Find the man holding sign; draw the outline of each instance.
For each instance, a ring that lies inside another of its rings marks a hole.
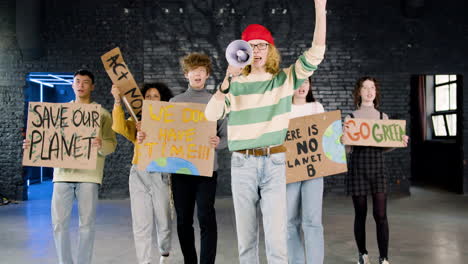
[[[98,135],[92,140],[91,147],[97,149],[97,156],[95,169],[54,168],[54,173],[53,180],[54,184],[51,209],[54,237],[59,263],[67,263],[90,264],[92,257],[94,244],[96,208],[98,200],[98,194],[99,186],[102,182],[105,157],[110,154],[115,150],[117,142],[112,128],[112,120],[109,112],[101,107],[99,124],[100,128]],[[72,103],[83,104],[97,104],[91,101],[91,94],[94,89],[94,76],[89,70],[79,70],[74,75],[72,87],[74,91],[76,98]],[[69,231],[69,225],[71,212],[75,198],[77,198],[79,214],[79,238],[77,254],[77,262],[73,261]],[[23,149],[28,149],[31,145],[31,140],[25,140],[23,144]]]
[[[197,263],[197,255],[195,249],[193,222],[194,207],[196,202],[198,213],[197,212],[201,234],[200,253],[200,259],[199,263],[211,264],[215,263],[217,244],[217,226],[215,210],[214,206],[217,182],[217,175],[216,171],[218,167],[216,153],[212,177],[197,177],[181,174],[173,174],[173,183],[172,187],[177,217],[177,227],[179,240],[184,257],[185,264],[193,263]],[[206,81],[211,73],[212,69],[210,58],[204,54],[192,53],[181,59],[181,65],[185,76],[189,82],[187,91],[171,99],[170,102],[185,102],[200,103],[207,104],[212,95],[206,91],[205,87]],[[227,147],[227,129],[224,120],[219,120],[217,127],[217,135],[208,139],[211,144],[217,151]]]

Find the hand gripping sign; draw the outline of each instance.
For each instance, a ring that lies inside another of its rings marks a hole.
[[[28,108],[28,116],[26,137],[30,142],[29,147],[24,150],[23,159],[23,165],[28,166],[37,166],[67,168],[82,169],[96,169],[97,149],[91,145],[93,140],[99,135],[100,125],[100,116],[101,106],[97,104],[57,103],[46,103],[30,102]]]
[[[135,120],[141,120],[141,112],[144,99],[137,84],[123,59],[120,49],[117,47],[110,51],[100,57],[104,65],[105,69],[113,83],[119,87],[122,99],[127,109],[131,115]]]
[[[216,122],[212,122],[207,120],[204,115],[204,110],[207,105],[194,103],[173,103],[145,100],[143,104],[142,121],[142,129],[146,134],[146,138],[138,148],[138,169],[147,171],[185,174],[190,175],[211,177],[213,173],[214,158],[215,150],[209,143],[209,136],[216,136]]]
[[[367,146],[384,147],[405,147],[403,140],[403,136],[406,134],[405,130],[406,124],[406,120],[390,120],[368,119],[350,118],[345,120],[345,125],[349,128],[343,137],[343,143],[347,145]]]

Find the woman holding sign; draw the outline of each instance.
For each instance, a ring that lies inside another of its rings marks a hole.
[[[121,95],[118,87],[113,84],[111,92],[115,100],[114,107],[112,114],[113,118],[113,124],[112,129],[126,138],[134,144],[134,152],[129,179],[129,188],[131,204],[132,220],[134,239],[138,263],[153,263],[152,258],[153,236],[152,234],[153,226],[156,226],[157,239],[161,256],[160,263],[167,263],[171,247],[171,232],[172,224],[170,208],[170,192],[169,175],[155,172],[147,172],[138,170],[137,166],[138,162],[138,154],[137,133],[140,123],[131,118],[125,121],[125,115],[121,103]],[[173,97],[172,93],[166,85],[162,83],[149,83],[145,84],[141,92],[145,100],[162,101],[168,101]]]
[[[288,235],[288,259],[290,264],[301,264],[305,263],[320,264],[324,262],[324,241],[322,221],[323,177],[297,182],[287,184],[287,217],[288,221],[287,225]],[[300,117],[324,112],[323,106],[315,100],[312,93],[311,76],[303,82],[303,84],[294,92],[291,116],[291,118]],[[304,233],[304,242],[302,242],[301,235],[301,226]]]
[[[358,264],[370,264],[365,240],[366,236],[365,228],[367,212],[367,195],[372,195],[373,205],[373,214],[377,230],[377,239],[380,256],[379,260],[379,264],[388,264],[388,255],[389,233],[388,223],[386,211],[387,201],[387,179],[384,161],[383,152],[392,150],[388,148],[363,146],[354,146],[346,150],[351,150],[346,181],[347,185],[347,193],[352,196],[355,211],[354,232],[356,242],[359,252]],[[386,114],[376,109],[380,104],[380,91],[379,84],[375,78],[369,77],[363,77],[357,80],[353,93],[354,103],[358,109],[346,118],[381,119],[389,119]],[[402,137],[405,147],[408,141],[408,135]],[[344,131],[345,133],[349,131],[349,127],[345,124]]]

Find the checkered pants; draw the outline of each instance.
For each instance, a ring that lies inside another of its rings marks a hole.
[[[347,178],[346,176],[347,194],[350,195],[357,196],[377,193],[382,192],[386,193],[387,189],[387,178],[386,178],[383,152],[383,148],[375,147],[354,146],[349,160]]]

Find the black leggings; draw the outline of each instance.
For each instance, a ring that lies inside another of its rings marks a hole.
[[[387,197],[385,193],[376,193],[372,195],[373,203],[373,214],[376,225],[377,235],[377,239],[380,256],[382,258],[388,258],[389,230],[387,216],[386,211]],[[367,196],[363,195],[364,196],[352,196],[355,211],[354,232],[355,238],[358,248],[359,252],[362,254],[367,254],[366,243],[366,233],[365,228],[367,212]]]

